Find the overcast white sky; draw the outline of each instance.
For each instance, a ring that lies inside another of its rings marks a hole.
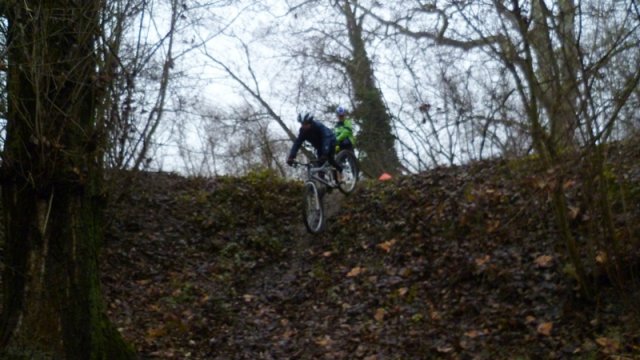
[[[300,40],[290,34],[310,26],[323,27],[322,21],[335,21],[340,27],[341,17],[332,19],[330,15],[313,12],[297,17],[287,13],[287,7],[282,1],[269,0],[259,4],[253,1],[242,1],[232,6],[212,9],[212,13],[197,15],[203,17],[201,26],[186,31],[184,36],[192,36],[195,40],[211,38],[202,49],[190,52],[181,62],[196,81],[189,96],[198,98],[202,106],[218,109],[242,105],[247,101],[255,103],[243,88],[208,57],[203,55],[201,50],[206,50],[210,55],[221,61],[251,86],[258,86],[261,94],[268,103],[287,123],[290,129],[296,131],[297,125],[295,118],[297,113],[309,111],[315,114],[316,118],[330,125],[335,119],[332,114],[321,114],[322,107],[330,103],[342,103],[348,108],[346,93],[330,93],[331,98],[299,98],[298,81],[300,74],[287,57],[289,46],[309,46],[314,44],[295,44]],[[412,80],[402,79],[402,67],[397,65],[396,49],[389,49],[379,42],[371,47],[370,53],[377,61],[376,75],[380,78],[380,85],[393,112],[405,107],[417,107],[421,95],[414,93],[399,94],[396,88],[404,86],[410,89]],[[169,127],[161,136],[160,142],[166,144],[156,156],[163,169],[181,171],[182,161],[177,154],[178,148],[174,137],[175,129]],[[201,148],[199,132],[203,130],[197,120],[184,125],[191,128],[190,146],[195,153]],[[247,55],[241,45],[243,41],[248,47],[251,68],[255,73],[255,79],[248,72]],[[271,127],[275,134],[285,137],[281,128],[274,122]],[[225,24],[224,32],[220,34],[220,24]]]
[[[288,122],[290,128],[296,128],[295,118],[297,111],[309,111],[316,112],[317,117],[328,122],[334,120],[331,115],[318,113],[323,105],[331,103],[345,103],[347,93],[333,92],[317,99],[298,93],[299,69],[284,54],[289,52],[288,46],[301,47],[315,45],[302,43],[292,33],[314,26],[331,31],[330,24],[325,24],[326,19],[339,23],[341,17],[319,12],[305,13],[298,17],[286,14],[287,2],[279,0],[265,0],[261,2],[243,0],[231,6],[220,8],[212,8],[210,13],[193,14],[202,17],[201,27],[185,30],[186,40],[191,36],[195,39],[213,38],[205,44],[207,52],[229,67],[248,84],[259,86],[261,94],[279,115]],[[417,109],[422,101],[441,106],[436,102],[448,91],[438,77],[445,72],[452,82],[469,83],[467,88],[477,92],[481,100],[482,85],[490,82],[503,67],[487,60],[481,52],[473,53],[434,48],[428,41],[406,39],[406,43],[391,45],[377,39],[369,45],[369,55],[376,63],[375,73],[391,113],[398,118],[421,120]],[[247,101],[255,103],[240,86],[208,58],[195,49],[182,59],[182,64],[197,81],[188,96],[199,100],[203,105],[216,109],[240,105]],[[247,57],[240,45],[240,41],[246,43],[250,52],[251,66],[255,73],[254,79],[247,70]],[[180,164],[179,160],[167,158],[162,162],[165,170],[171,164]],[[425,19],[418,23],[426,29],[435,22]],[[316,76],[325,81],[321,76],[331,76],[326,71],[305,76]],[[409,74],[403,61],[411,62],[413,72]],[[198,123],[194,122],[192,132],[197,133],[201,130]],[[447,113],[440,113],[443,123],[449,121]],[[227,25],[223,34],[219,35],[221,24]],[[452,26],[458,33],[465,28]],[[170,133],[164,133],[165,139],[168,144]],[[320,2],[322,6],[329,7],[328,2]],[[274,122],[273,131],[280,131]],[[481,107],[483,103],[479,102],[473,106]],[[409,57],[401,59],[406,51]],[[323,84],[311,83],[318,86]]]

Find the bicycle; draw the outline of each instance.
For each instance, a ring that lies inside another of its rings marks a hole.
[[[317,234],[324,230],[326,223],[323,200],[324,195],[327,190],[338,189],[347,196],[354,191],[358,178],[358,171],[357,162],[354,154],[350,151],[346,150],[342,150],[336,156],[336,161],[343,168],[342,175],[342,181],[337,182],[335,177],[336,169],[327,162],[320,164],[316,161],[311,161],[306,163],[298,162],[294,162],[294,165],[306,167],[306,178],[304,182],[303,204],[302,211],[303,220],[307,231],[313,234]]]

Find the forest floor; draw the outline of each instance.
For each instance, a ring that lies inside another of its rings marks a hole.
[[[611,184],[616,239],[622,244],[618,260],[607,258],[608,239],[594,230],[595,215],[586,210],[585,166],[579,161],[567,162],[560,180],[569,205],[570,231],[582,250],[586,271],[596,290],[589,298],[581,290],[552,214],[550,193],[561,172],[543,172],[535,159],[487,161],[463,166],[439,168],[417,175],[399,177],[387,182],[363,181],[356,192],[348,197],[335,192],[328,197],[330,215],[325,233],[314,236],[305,233],[300,214],[301,183],[281,180],[265,171],[238,178],[187,178],[167,173],[146,173],[119,177],[127,191],[112,202],[102,262],[103,285],[111,319],[144,359],[489,359],[640,358],[640,181],[640,147],[613,147],[608,154],[613,161],[607,177]]]

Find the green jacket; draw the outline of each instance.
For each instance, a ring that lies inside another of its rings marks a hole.
[[[353,133],[353,129],[352,120],[348,119],[343,120],[345,121],[338,121],[334,129],[334,131],[336,138],[338,144],[345,139],[349,139],[352,145],[355,146],[355,139]]]

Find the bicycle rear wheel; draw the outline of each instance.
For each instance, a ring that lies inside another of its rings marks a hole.
[[[322,201],[321,194],[316,183],[312,181],[307,181],[304,186],[303,211],[303,220],[308,232],[315,234],[320,232],[324,229],[325,223],[325,216]]]
[[[355,189],[356,184],[358,180],[358,168],[357,161],[352,151],[346,150],[341,150],[336,156],[336,162],[343,168],[342,175],[342,181],[339,185],[339,189],[342,193],[347,194],[352,193]]]

